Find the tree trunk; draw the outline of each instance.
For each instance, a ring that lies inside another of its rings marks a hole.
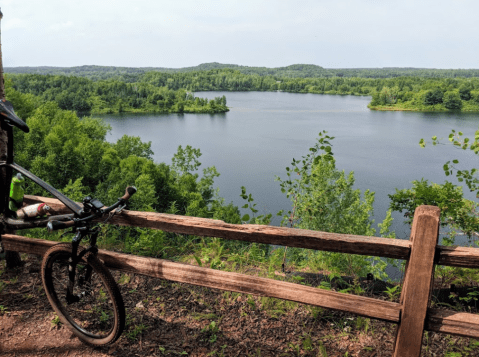
[[[8,211],[9,194],[12,171],[10,168],[4,167],[0,169],[0,214],[5,215]],[[12,134],[12,127],[9,126],[2,121],[0,127],[0,161],[11,161],[13,157],[13,152],[12,148],[9,148],[9,143],[12,144],[13,135]],[[21,259],[19,253],[12,251],[6,251],[5,257],[8,268],[13,268],[21,265]],[[0,233],[14,233],[12,230],[7,232],[0,232]]]

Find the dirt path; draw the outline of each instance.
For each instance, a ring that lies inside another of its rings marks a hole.
[[[121,288],[127,309],[127,327],[121,338],[113,346],[95,349],[82,343],[66,328],[56,322],[54,314],[44,294],[39,271],[39,259],[30,255],[21,269],[5,270],[4,261],[0,262],[0,356],[140,356],[352,356],[391,356],[395,329],[395,325],[353,316],[338,312],[271,299],[214,290],[139,276],[114,274]],[[461,356],[479,356],[479,343],[476,350],[472,340],[436,334],[428,334],[423,350],[423,356],[444,356],[450,352],[461,352]]]

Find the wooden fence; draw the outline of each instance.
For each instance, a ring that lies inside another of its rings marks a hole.
[[[235,225],[216,220],[148,212],[125,211],[111,219],[110,224],[143,227],[184,234],[188,234],[327,251],[402,259],[407,261],[400,303],[324,290],[297,284],[162,260],[100,250],[99,255],[108,267],[123,271],[218,289],[278,298],[352,313],[398,324],[394,356],[420,356],[424,330],[475,338],[479,338],[479,315],[429,308],[435,264],[458,267],[479,268],[479,249],[462,247],[446,247],[438,245],[440,209],[433,206],[421,206],[416,209],[409,241],[341,234],[259,225]],[[5,249],[15,251],[41,255],[56,242],[28,238],[6,233],[2,238]],[[69,212],[58,200],[42,197],[28,196],[24,199],[29,203],[46,202],[58,213]]]

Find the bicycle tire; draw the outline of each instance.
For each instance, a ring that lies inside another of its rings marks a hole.
[[[58,316],[61,322],[71,329],[74,334],[81,340],[91,345],[100,346],[112,344],[120,337],[125,325],[125,307],[118,287],[109,271],[94,254],[90,253],[85,254],[77,265],[74,291],[74,295],[80,296],[80,301],[68,304],[66,300],[66,293],[69,280],[68,273],[69,260],[71,256],[72,245],[67,243],[54,245],[44,255],[41,268],[43,284],[48,300]],[[93,269],[89,281],[83,281],[85,272],[88,265]],[[78,254],[84,250],[79,246]]]

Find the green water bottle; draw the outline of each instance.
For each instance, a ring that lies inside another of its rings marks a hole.
[[[20,173],[19,173],[14,177],[12,179],[10,191],[10,196],[9,209],[14,212],[15,212],[20,208],[22,207],[23,203],[24,195],[24,191],[23,184],[25,180],[24,179]]]

